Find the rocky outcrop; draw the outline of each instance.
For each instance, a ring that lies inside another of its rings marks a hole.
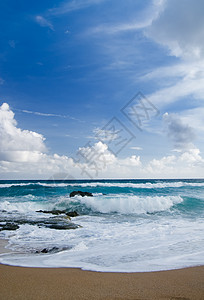
[[[41,250],[36,250],[35,253],[40,253],[38,254],[42,253],[46,253],[44,254],[49,253],[57,253],[62,251],[69,250],[72,248],[70,247],[61,247],[63,248],[59,247],[57,247],[53,246],[55,247],[50,247],[44,248]]]
[[[80,215],[75,211],[71,211],[69,212],[65,210],[50,210],[52,211],[38,210],[40,211],[35,211],[37,212],[51,214],[56,215],[65,214],[70,217],[75,217]]]
[[[17,230],[19,227],[17,224],[8,222],[5,224],[1,224],[0,227],[0,231],[5,230]]]
[[[24,219],[12,221],[13,220],[8,220],[4,223],[6,224],[0,224],[0,231],[7,230],[16,230],[18,229],[20,225],[27,224],[32,225],[36,225],[39,227],[44,227],[52,229],[63,230],[67,230],[80,228],[81,226],[76,224],[69,221],[65,218],[59,217],[51,217],[47,219],[35,220],[28,220]]]
[[[89,192],[78,191],[74,191],[70,193],[70,197],[73,197],[77,195],[84,197],[85,196],[92,197],[93,195],[93,194]]]

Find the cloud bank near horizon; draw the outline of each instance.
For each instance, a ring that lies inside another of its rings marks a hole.
[[[204,159],[201,157],[200,150],[190,142],[194,139],[190,128],[182,123],[177,118],[175,123],[175,116],[167,115],[164,116],[168,125],[168,133],[175,146],[179,146],[179,150],[176,154],[164,156],[159,159],[153,159],[145,163],[142,161],[142,157],[135,155],[120,158],[110,152],[107,145],[99,141],[92,145],[79,148],[80,154],[87,158],[93,153],[97,153],[97,158],[81,161],[77,160],[77,152],[76,159],[65,155],[51,154],[48,153],[43,135],[35,132],[18,128],[14,113],[7,103],[3,103],[0,108],[0,179],[48,179],[55,178],[55,174],[58,174],[58,180],[62,175],[61,179],[74,178],[85,178],[89,179],[106,178],[175,178],[184,177],[182,178],[202,177],[204,166]]]

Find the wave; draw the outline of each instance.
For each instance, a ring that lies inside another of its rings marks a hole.
[[[76,197],[78,199],[75,201],[79,201],[83,204],[88,208],[95,212],[104,213],[109,213],[132,214],[137,214],[152,213],[169,210],[170,208],[179,203],[183,202],[182,197],[178,196],[156,196],[152,197],[148,196],[144,197],[134,196],[133,195],[129,196],[121,196],[116,197]]]
[[[57,188],[64,187],[109,187],[130,188],[150,189],[159,188],[169,188],[192,187],[204,187],[204,182],[197,183],[195,182],[185,182],[180,181],[176,182],[162,182],[152,183],[148,182],[144,183],[138,183],[124,182],[126,183],[118,182],[100,182],[70,183],[57,183],[59,182],[51,183],[47,183],[39,182],[35,183],[31,182],[27,183],[0,183],[0,188],[20,187],[23,186],[34,186],[53,187]]]
[[[0,203],[0,211],[9,212],[16,212],[25,214],[33,212],[34,214],[36,210],[44,209],[47,210],[58,209],[77,210],[82,213],[89,214],[90,210],[93,212],[102,213],[109,213],[132,214],[136,214],[153,213],[168,210],[175,205],[184,201],[181,196],[145,196],[143,197],[131,195],[126,195],[120,194],[116,196],[105,196],[98,194],[96,197],[96,193],[94,197],[83,197],[77,196],[71,199],[68,197],[59,197],[59,200],[54,202],[34,202],[30,201],[22,202],[13,202],[5,201]]]
[[[36,183],[30,182],[26,183],[6,183],[4,184],[0,183],[0,188],[7,188],[14,187],[31,186],[36,186],[53,187],[65,187],[69,185],[70,184],[62,183],[46,183],[38,182]]]
[[[38,202],[27,201],[21,202],[23,201],[15,202],[9,202],[8,200],[4,200],[6,201],[0,202],[0,211],[2,212],[6,212],[13,213],[11,212],[24,214],[31,213],[35,213],[36,210],[45,209],[50,210],[48,209],[52,209],[52,207],[50,204]]]
[[[117,183],[99,182],[91,182],[87,183],[81,183],[67,184],[71,186],[91,187],[117,187],[126,188],[124,187],[131,188],[146,188],[150,189],[155,188],[160,188],[179,187],[187,186],[198,187],[203,187],[204,185],[204,181],[203,183],[199,183],[181,182],[168,182],[150,183],[151,182],[143,183]]]

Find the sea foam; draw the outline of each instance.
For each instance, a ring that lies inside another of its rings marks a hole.
[[[156,196],[150,197],[152,196],[141,197],[133,195],[119,195],[115,196],[111,196],[107,197],[108,196],[94,197],[77,197],[78,200],[93,211],[103,213],[109,213],[132,214],[136,214],[151,213],[168,210],[169,209],[176,204],[183,202],[182,197],[178,196]]]

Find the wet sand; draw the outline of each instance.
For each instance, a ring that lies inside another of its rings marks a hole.
[[[28,268],[0,265],[0,272],[1,276],[0,283],[0,299],[5,300],[31,300],[52,300],[71,299],[75,300],[82,299],[119,299],[123,300],[128,299],[169,299],[173,300],[176,299],[185,300],[189,299],[196,300],[204,300],[204,266],[176,270],[145,273],[105,273],[85,271],[79,269],[59,268],[54,269],[42,268]]]
[[[92,300],[99,299],[118,300],[135,299],[133,300],[143,299],[188,300],[204,300],[204,266],[195,267],[176,270],[140,273],[108,273],[85,271],[79,269],[65,268],[29,268],[8,266],[0,264],[0,299],[5,300],[67,300],[71,299],[75,300],[82,299]],[[5,248],[7,241],[0,239],[0,253],[10,252],[10,250]]]

